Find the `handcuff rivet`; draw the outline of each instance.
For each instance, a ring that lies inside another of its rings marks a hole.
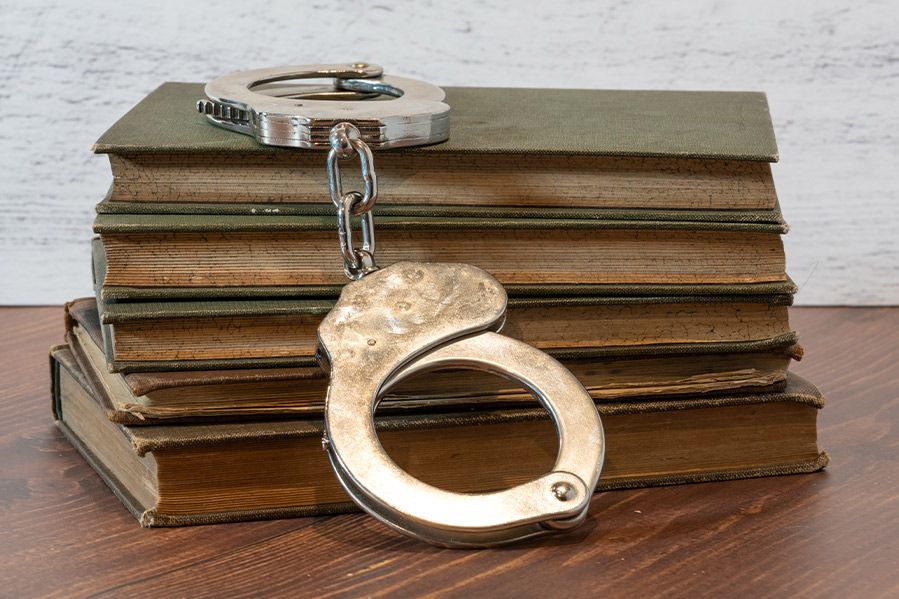
[[[572,499],[576,496],[576,492],[573,486],[566,482],[556,482],[551,488],[554,497],[560,501],[567,501]]]
[[[355,126],[345,122],[334,124],[329,133],[329,144],[339,157],[344,159],[352,157],[355,151],[353,145],[353,141],[360,138],[359,130]]]

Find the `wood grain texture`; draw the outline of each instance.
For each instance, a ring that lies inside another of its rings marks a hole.
[[[604,493],[594,498],[588,523],[575,534],[489,551],[438,550],[407,539],[360,515],[288,520],[176,529],[142,530],[50,422],[46,349],[62,338],[61,308],[0,309],[4,335],[0,342],[0,456],[0,588],[10,596],[289,596],[558,596],[565,597],[702,596],[891,597],[899,593],[899,468],[896,461],[899,408],[895,385],[899,375],[899,309],[794,309],[790,314],[808,352],[796,370],[817,383],[830,400],[820,417],[821,445],[831,453],[831,466],[822,474]]]
[[[358,57],[382,63],[389,71],[449,85],[643,89],[763,90],[768,94],[782,158],[773,173],[785,215],[793,228],[786,240],[790,272],[801,287],[799,304],[886,304],[899,302],[899,170],[894,167],[899,148],[899,113],[894,108],[899,85],[899,40],[894,32],[899,8],[888,0],[861,3],[763,0],[750,3],[699,0],[686,6],[661,0],[570,3],[563,11],[554,3],[531,1],[508,4],[474,0],[451,2],[266,3],[265,8],[235,0],[221,0],[211,12],[206,4],[160,0],[151,11],[129,3],[94,0],[65,3],[39,1],[0,3],[0,77],[11,85],[0,94],[5,119],[0,135],[0,278],[0,303],[58,303],[90,292],[89,243],[92,206],[101,199],[111,180],[107,161],[89,154],[89,147],[106,128],[148,92],[165,80],[203,81],[233,70],[280,64],[330,62]]]

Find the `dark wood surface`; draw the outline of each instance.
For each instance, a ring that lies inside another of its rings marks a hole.
[[[290,595],[295,596],[533,596],[545,598],[683,596],[899,596],[899,450],[896,433],[899,428],[899,309],[794,308],[791,319],[808,353],[795,370],[821,386],[830,402],[820,415],[820,442],[833,458],[827,471],[819,474],[597,494],[587,524],[576,533],[496,550],[440,550],[409,540],[360,515],[261,522],[174,529],[142,530],[51,423],[46,348],[62,339],[61,308],[0,308],[3,335],[0,341],[0,595],[14,597],[54,595],[71,597],[104,596]]]

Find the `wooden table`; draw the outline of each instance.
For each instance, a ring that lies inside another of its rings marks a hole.
[[[794,308],[791,319],[808,353],[795,370],[819,384],[830,402],[820,416],[821,444],[833,458],[828,470],[821,474],[603,493],[594,498],[588,523],[576,533],[497,550],[440,550],[409,540],[360,515],[261,522],[174,529],[142,530],[56,429],[51,420],[46,348],[62,339],[61,308],[2,308],[0,423],[0,595],[15,597],[40,596],[152,595],[171,596],[223,595],[408,596],[414,595],[575,597],[723,596],[899,596],[899,443],[899,309]]]

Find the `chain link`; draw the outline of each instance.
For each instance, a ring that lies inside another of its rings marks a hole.
[[[328,154],[327,163],[330,196],[338,212],[338,237],[346,275],[352,280],[356,280],[377,269],[374,256],[375,252],[374,224],[372,210],[377,198],[377,184],[372,153],[367,144],[361,140],[360,133],[354,125],[345,122],[333,125],[329,136],[331,148]],[[340,161],[352,159],[355,155],[359,155],[361,172],[363,183],[363,191],[343,192],[340,170]],[[354,247],[352,227],[353,216],[361,217],[362,242],[360,247]]]
[[[362,195],[356,191],[345,194],[338,210],[338,237],[343,258],[345,272],[350,279],[357,280],[363,276],[377,269],[374,259],[375,249],[375,244],[373,214],[370,210],[361,215],[361,226],[362,242],[360,247],[354,247],[352,227],[353,211],[355,207],[362,199]]]
[[[361,177],[363,182],[362,200],[354,209],[354,215],[358,216],[372,209],[377,199],[378,192],[373,155],[368,145],[362,140],[358,128],[349,123],[338,123],[332,127],[329,137],[331,146],[327,160],[330,196],[333,204],[338,208],[343,200],[344,195],[340,170],[340,160],[351,160],[355,156],[359,156]]]

